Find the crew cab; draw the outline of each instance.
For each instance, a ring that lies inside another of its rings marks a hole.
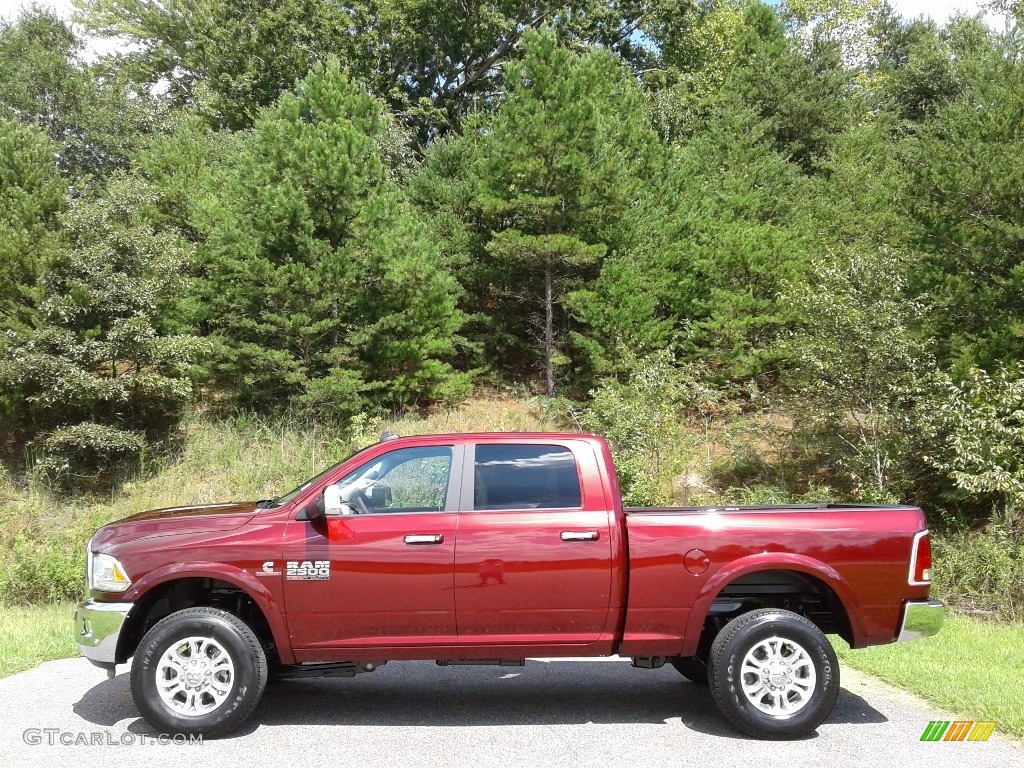
[[[351,676],[402,660],[436,660],[438,664],[520,665],[534,657],[624,656],[643,669],[670,664],[695,683],[708,685],[721,712],[739,729],[761,738],[796,738],[814,729],[829,716],[839,691],[839,664],[825,633],[836,633],[855,648],[931,636],[942,626],[943,605],[929,598],[931,554],[923,513],[910,506],[826,505],[624,509],[609,446],[599,436],[556,433],[484,433],[385,438],[274,500],[164,509],[137,514],[99,529],[88,544],[88,596],[74,616],[80,652],[111,675],[132,657],[131,691],[142,716],[160,731],[220,736],[239,726],[257,707],[269,677]]]

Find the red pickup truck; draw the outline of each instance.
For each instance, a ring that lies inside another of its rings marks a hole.
[[[528,657],[625,655],[642,669],[671,664],[693,682],[709,684],[717,705],[734,726],[761,738],[795,738],[817,727],[831,712],[839,690],[839,665],[825,633],[837,633],[854,647],[908,640],[936,633],[943,623],[943,604],[929,599],[931,555],[923,514],[917,507],[849,505],[624,509],[609,448],[601,437],[577,434],[490,433],[389,438],[358,453],[275,500],[147,511],[101,528],[88,544],[88,597],[75,613],[75,632],[81,653],[110,674],[132,656],[132,696],[145,719],[164,732],[222,735],[239,726],[257,706],[269,677],[352,676],[396,660],[437,660],[438,664],[523,665]]]

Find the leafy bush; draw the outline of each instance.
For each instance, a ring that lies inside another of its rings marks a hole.
[[[967,530],[933,537],[935,592],[956,607],[990,612],[996,616],[1015,621],[1024,620],[1024,540],[1004,525],[994,525],[982,532]]]
[[[936,393],[921,411],[934,450],[926,459],[932,466],[948,475],[959,488],[970,493],[996,498],[1001,506],[1003,522],[1009,535],[1024,536],[1024,409],[1024,366],[1018,363],[1015,367],[1002,367],[993,376],[977,368],[971,368],[963,380],[957,381],[947,375],[940,376]]]
[[[35,468],[43,473],[58,486],[84,487],[90,479],[112,477],[119,469],[138,464],[146,447],[144,434],[95,423],[81,423],[57,429],[43,436],[35,443],[41,451],[41,456]]]
[[[180,272],[191,256],[191,246],[155,222],[147,211],[158,203],[156,194],[140,179],[117,173],[106,185],[106,196],[88,195],[74,201],[63,221],[72,247],[49,261],[40,281],[43,287],[42,320],[37,327],[8,333],[0,367],[0,387],[4,387],[10,404],[0,416],[5,433],[41,459],[38,467],[65,485],[82,478],[90,485],[112,480],[138,460],[148,440],[162,440],[175,428],[183,406],[192,396],[193,362],[206,349],[206,341],[187,335],[168,335],[160,332],[165,309],[184,284]]]
[[[33,541],[23,536],[17,536],[4,553],[4,564],[0,572],[0,594],[4,603],[12,604],[31,603],[42,603],[79,599],[84,592],[85,570],[85,542],[61,541],[54,538],[48,538],[41,541]]]
[[[755,484],[741,487],[730,487],[717,493],[712,497],[697,496],[693,502],[698,504],[735,505],[762,505],[809,504],[828,503],[838,500],[834,490],[827,486],[813,486],[803,493],[794,493],[791,489],[775,485]]]
[[[906,463],[913,431],[913,408],[933,363],[927,345],[912,330],[926,309],[922,303],[905,296],[906,256],[893,250],[881,247],[827,255],[814,262],[808,282],[792,284],[782,300],[804,319],[783,347],[795,367],[789,382],[796,433],[805,435],[805,440],[830,456],[832,466],[860,501],[895,502],[909,482]]]
[[[631,350],[622,351],[625,380],[605,379],[591,394],[591,402],[574,413],[581,429],[601,434],[608,439],[614,454],[624,502],[628,505],[668,504],[672,498],[668,489],[670,476],[680,469],[686,421],[697,420],[705,433],[715,419],[735,409],[726,396],[726,392],[712,385],[709,370],[697,364],[676,365],[671,350],[666,349],[642,356]]]

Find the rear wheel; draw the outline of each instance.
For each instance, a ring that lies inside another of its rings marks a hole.
[[[262,646],[252,629],[236,616],[220,609],[201,607],[176,612],[157,623],[144,637],[135,655],[131,673],[131,685],[134,701],[145,719],[161,732],[220,736],[234,730],[249,716],[259,702],[267,681],[267,662]]]
[[[725,716],[741,730],[756,737],[768,739],[793,739],[808,733],[826,719],[833,709],[839,690],[839,666],[834,650],[822,632],[806,618],[792,612],[778,609],[759,609],[740,616],[728,623],[712,644],[709,659],[709,682],[714,700]]]

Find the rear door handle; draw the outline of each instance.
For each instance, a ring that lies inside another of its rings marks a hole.
[[[563,531],[561,534],[561,541],[595,541],[599,539],[599,531]]]
[[[417,535],[406,535],[404,538],[404,542],[408,545],[426,545],[443,543],[444,539],[443,534],[419,534]]]

